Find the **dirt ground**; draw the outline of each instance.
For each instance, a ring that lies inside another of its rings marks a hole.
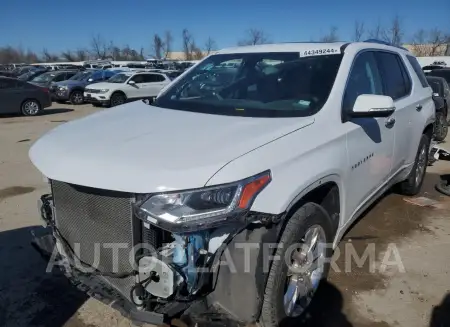
[[[420,206],[405,201],[404,197],[392,193],[388,194],[370,209],[355,225],[340,243],[339,251],[328,281],[321,286],[304,322],[305,327],[433,327],[450,326],[450,252],[448,248],[450,241],[450,198],[436,192],[433,187],[441,174],[450,173],[450,163],[440,162],[429,168],[422,195],[435,201],[431,206]],[[29,326],[58,327],[119,327],[132,326],[129,321],[107,306],[87,297],[70,286],[64,277],[45,273],[45,264],[29,244],[32,230],[39,232],[39,221],[36,203],[37,197],[47,191],[47,186],[39,172],[33,167],[28,158],[29,147],[40,136],[57,125],[99,110],[89,105],[78,106],[56,105],[46,110],[44,115],[35,118],[19,117],[0,117],[0,326],[23,327]],[[359,257],[369,248],[374,260],[358,266],[355,260],[344,260],[352,248]],[[345,262],[353,262],[351,267],[347,267]]]

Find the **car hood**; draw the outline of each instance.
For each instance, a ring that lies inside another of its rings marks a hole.
[[[137,101],[93,114],[77,120],[63,124],[47,133],[32,146],[29,153],[31,161],[48,178],[75,184],[104,189],[137,193],[145,193],[202,187],[218,170],[231,161],[253,150],[296,130],[312,124],[315,118],[251,118],[195,113],[149,106],[140,101]]]
[[[105,89],[113,87],[115,85],[119,85],[121,84],[114,83],[100,82],[102,83],[98,83],[90,84],[88,88],[91,89]]]

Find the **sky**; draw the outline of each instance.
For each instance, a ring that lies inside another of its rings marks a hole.
[[[204,0],[181,1],[177,0],[158,1],[144,0],[58,0],[2,0],[0,16],[0,47],[7,45],[18,46],[38,52],[45,48],[52,52],[61,52],[69,49],[88,48],[93,37],[97,35],[120,46],[128,45],[139,51],[142,46],[147,54],[151,54],[151,42],[154,34],[170,30],[174,38],[173,51],[182,51],[181,34],[183,29],[187,28],[195,39],[198,46],[203,46],[209,37],[214,39],[218,48],[235,46],[238,41],[244,38],[246,29],[254,28],[264,30],[272,42],[306,41],[319,38],[328,32],[333,25],[337,27],[340,40],[351,40],[356,19],[365,23],[366,29],[373,28],[379,20],[384,25],[388,24],[396,14],[400,16],[405,33],[405,41],[409,41],[410,37],[420,28],[427,30],[437,28],[450,32],[450,0],[343,0],[339,1],[325,0],[306,1],[302,0],[228,0],[224,1]]]

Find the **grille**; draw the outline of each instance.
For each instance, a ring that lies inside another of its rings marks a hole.
[[[101,271],[108,272],[125,273],[133,270],[128,257],[133,246],[132,211],[132,194],[85,187],[52,180],[52,189],[55,208],[55,220],[57,228],[73,249],[79,244],[79,251],[78,255],[82,261],[97,268]],[[118,279],[105,277],[106,280],[126,297],[129,298],[129,292],[133,282],[133,278]],[[121,247],[118,251],[118,257],[114,261],[111,245],[121,243]]]
[[[85,92],[94,93],[98,93],[101,91],[97,89],[91,89],[87,88],[86,87]]]

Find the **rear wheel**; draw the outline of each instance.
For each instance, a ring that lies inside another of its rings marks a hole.
[[[435,133],[435,139],[440,142],[445,140],[446,137],[448,133],[448,124],[446,120],[446,116],[443,112],[440,112],[436,113]]]
[[[27,100],[22,103],[21,110],[22,114],[26,116],[35,116],[39,114],[41,110],[41,106],[39,102],[38,101],[33,99],[28,99],[30,100]]]
[[[84,100],[83,93],[80,91],[73,91],[70,96],[70,100],[71,104],[76,105],[78,105],[83,104]]]
[[[424,180],[428,163],[429,150],[430,144],[430,138],[424,133],[421,138],[418,150],[414,164],[412,169],[407,179],[399,184],[399,190],[401,194],[408,195],[416,195],[419,193]]]
[[[263,327],[278,327],[281,321],[293,326],[298,325],[300,317],[309,305],[321,280],[327,277],[332,250],[331,246],[334,236],[332,220],[326,211],[320,206],[314,203],[306,203],[295,212],[286,224],[274,257],[280,259],[273,262],[271,266],[265,292],[260,322]]]

